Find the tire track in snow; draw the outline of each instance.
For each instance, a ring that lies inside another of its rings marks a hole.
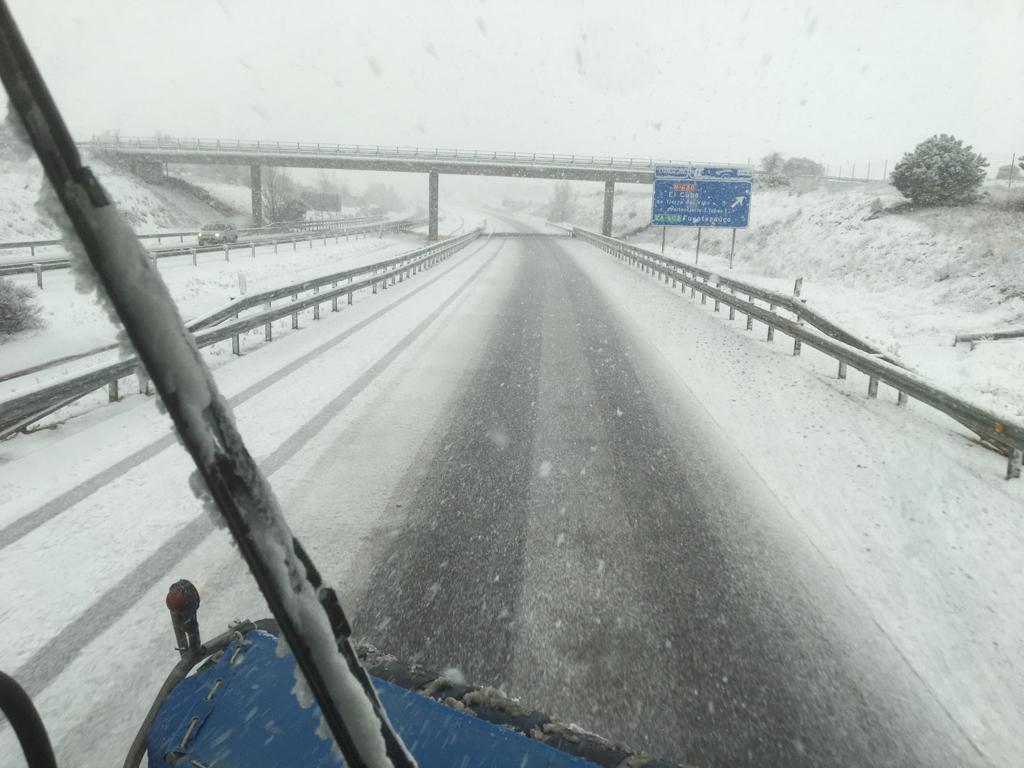
[[[129,609],[159,580],[166,577],[171,568],[215,530],[213,520],[205,513],[201,513],[101,595],[77,618],[71,622],[30,657],[13,675],[31,696],[36,696],[70,665],[92,638],[100,634]],[[259,462],[262,471],[269,477],[282,467],[302,446],[316,435],[432,325],[477,279],[480,275],[499,255],[504,245],[503,240],[492,255],[479,267],[447,298],[379,360],[308,420],[271,454]]]
[[[0,552],[11,545],[90,496],[109,483],[178,442],[176,433],[172,432],[138,450],[88,479],[0,529]],[[323,353],[342,342],[396,308],[450,273],[487,246],[485,242],[439,274],[395,301],[266,377],[260,380],[228,399],[231,408],[238,407]]]

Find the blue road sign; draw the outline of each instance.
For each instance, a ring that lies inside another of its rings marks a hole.
[[[690,165],[686,166],[655,166],[652,224],[668,226],[744,228],[748,226],[753,169],[748,166],[719,166]]]

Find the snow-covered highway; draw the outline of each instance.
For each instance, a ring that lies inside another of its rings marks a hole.
[[[810,354],[795,361],[584,243],[556,238],[481,240],[434,269],[218,367],[217,378],[300,539],[354,615],[355,634],[410,661],[459,669],[473,682],[495,684],[538,708],[677,761],[702,765],[1005,765],[1024,757],[1008,738],[1022,728],[1021,620],[1005,620],[994,648],[985,616],[1022,615],[1010,552],[1023,544],[1013,521],[1020,491],[998,481],[999,464],[918,413],[863,399],[859,382],[836,383]],[[139,398],[86,415],[52,433],[16,438],[39,447],[0,453],[0,663],[34,695],[64,761],[85,767],[118,761],[175,657],[162,594],[173,580],[189,577],[204,592],[200,620],[209,635],[234,618],[268,613],[232,546],[189,490],[190,463],[155,406]]]

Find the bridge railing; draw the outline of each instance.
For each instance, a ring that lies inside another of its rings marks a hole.
[[[757,294],[749,291],[750,285],[738,290],[735,281],[728,281],[705,270],[695,271],[691,265],[653,253],[624,241],[576,228],[573,236],[593,245],[676,286],[677,281],[684,292],[688,287],[692,297],[699,293],[704,304],[710,296],[717,311],[722,303],[729,308],[729,318],[733,319],[736,312],[746,315],[748,331],[755,320],[766,325],[768,339],[772,340],[776,331],[790,336],[794,342],[793,355],[799,355],[804,344],[838,360],[838,378],[845,379],[848,366],[868,376],[868,397],[877,397],[879,381],[897,390],[899,406],[905,406],[911,397],[948,416],[974,432],[986,443],[1008,456],[1006,478],[1020,477],[1024,450],[1024,426],[941,389],[913,372],[836,337],[827,326],[820,327],[803,312],[792,319],[775,313],[773,304],[766,308],[752,301]],[[762,295],[772,296],[773,292],[763,291]],[[747,300],[742,299],[739,293],[747,294]]]
[[[240,354],[241,334],[263,327],[266,341],[272,341],[272,322],[291,316],[293,329],[298,329],[299,312],[312,309],[314,319],[320,319],[320,306],[330,301],[332,311],[338,311],[340,298],[345,297],[350,305],[356,291],[369,290],[375,293],[454,254],[481,235],[479,228],[465,235],[429,245],[383,261],[310,279],[239,299],[187,325],[194,332],[197,346],[202,347],[231,339],[233,354]],[[134,356],[116,362],[96,365],[82,372],[63,376],[47,384],[27,392],[0,400],[0,439],[7,437],[91,393],[107,386],[111,402],[119,398],[118,381],[139,371],[139,362]],[[234,320],[241,312],[263,306],[262,311]],[[274,307],[273,301],[288,297],[292,300]]]
[[[660,164],[669,164],[682,162],[663,159],[571,154],[537,153],[491,150],[473,150],[442,148],[427,148],[397,145],[373,145],[196,138],[95,136],[81,146],[120,151],[138,151],[224,153],[237,153],[261,155],[290,154],[325,155],[470,162],[493,162],[519,164],[584,166],[602,168],[649,169]]]

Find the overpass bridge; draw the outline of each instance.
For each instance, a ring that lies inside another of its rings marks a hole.
[[[80,147],[111,154],[138,163],[249,165],[252,194],[252,214],[257,225],[262,223],[262,167],[291,167],[419,173],[428,174],[429,238],[436,239],[440,174],[476,175],[604,182],[604,211],[602,233],[610,235],[616,183],[652,184],[654,165],[673,163],[669,160],[627,158],[603,156],[420,148],[415,147],[289,142],[225,139],[95,137],[88,141],[78,143]]]

